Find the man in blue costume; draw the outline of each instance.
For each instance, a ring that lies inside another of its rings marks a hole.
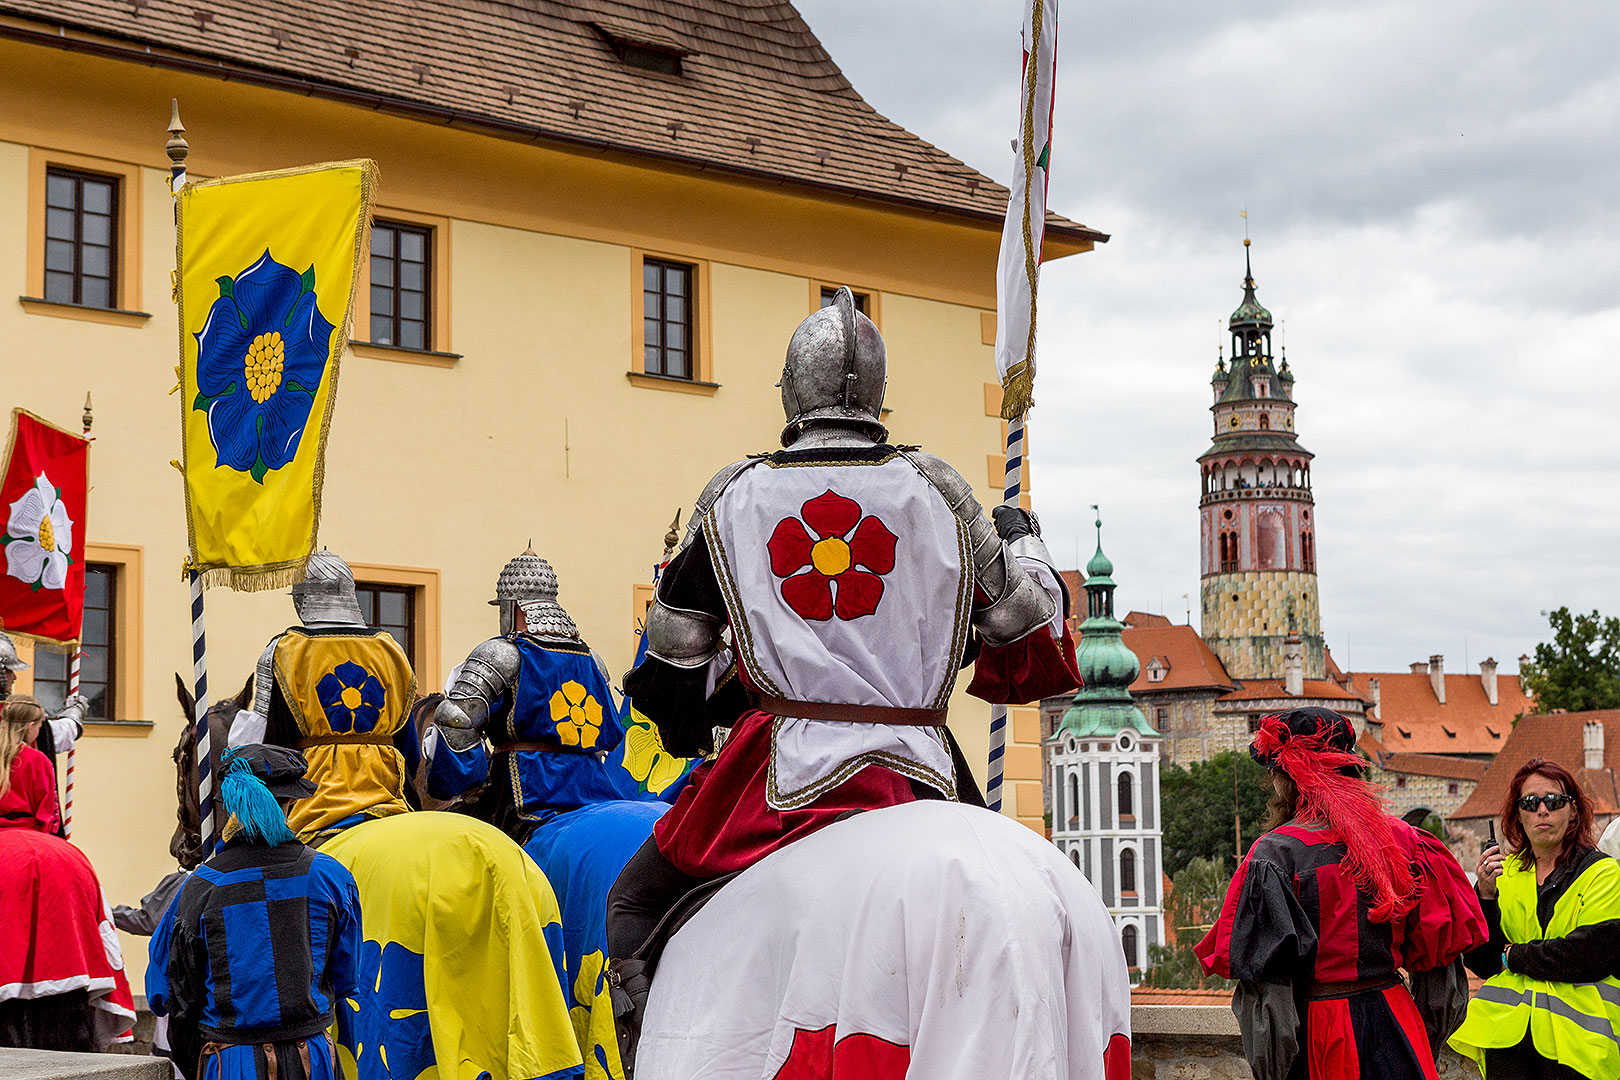
[[[187,880],[155,931],[151,944],[146,991],[153,1015],[167,1016],[174,1061],[188,1080],[332,1080],[335,1074],[333,1048],[327,1035],[337,1002],[360,992],[361,913],[355,880],[337,860],[298,843],[284,816],[284,806],[315,793],[302,754],[279,746],[249,745],[226,751],[219,795],[228,817],[222,847]]]

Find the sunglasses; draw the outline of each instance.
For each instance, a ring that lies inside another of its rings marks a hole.
[[[1518,806],[1522,811],[1534,813],[1543,802],[1549,811],[1558,811],[1573,801],[1573,797],[1567,794],[1559,793],[1553,794],[1527,795],[1521,796],[1518,802]]]

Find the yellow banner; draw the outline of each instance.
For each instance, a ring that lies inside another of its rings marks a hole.
[[[300,579],[318,534],[326,436],[335,397],[340,358],[347,342],[360,256],[367,242],[377,166],[367,159],[286,171],[230,177],[186,185],[177,196],[177,248],[183,459],[191,564],[206,582],[249,591],[283,587]]]

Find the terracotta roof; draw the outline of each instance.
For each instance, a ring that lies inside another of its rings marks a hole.
[[[1374,758],[1382,768],[1390,772],[1479,782],[1485,775],[1489,763],[1474,759],[1456,758],[1440,755],[1385,752],[1381,754],[1373,753]],[[1364,750],[1368,748],[1365,737],[1360,744]]]
[[[1342,685],[1346,682],[1346,675],[1333,658],[1330,649],[1326,648],[1324,650],[1326,673],[1328,678]]]
[[[1587,712],[1524,716],[1516,725],[1473,793],[1451,816],[1455,818],[1492,818],[1498,813],[1514,774],[1527,760],[1539,757],[1559,763],[1570,770],[1593,800],[1596,814],[1620,813],[1620,787],[1617,783],[1617,772],[1620,768],[1620,709]],[[1602,768],[1585,769],[1584,728],[1589,721],[1604,724],[1605,750]]]
[[[1217,699],[1218,703],[1250,700],[1288,698],[1292,696],[1286,692],[1284,680],[1278,679],[1243,679],[1243,685]],[[1298,700],[1360,700],[1356,694],[1346,691],[1337,684],[1327,680],[1304,680]]]
[[[1162,615],[1146,613],[1133,610],[1124,617],[1123,622],[1127,627],[1136,628],[1167,628],[1174,625],[1168,617]]]
[[[791,3],[781,0],[520,0],[395,0],[385,4],[338,0],[237,0],[229,5],[177,0],[0,0],[0,12],[40,24],[37,30],[6,24],[0,35],[327,97],[439,122],[459,122],[510,137],[531,138],[814,188],[972,218],[1000,229],[1008,190],[876,112],[856,92]],[[650,70],[620,59],[627,44],[680,61],[680,75]],[[1073,242],[1105,241],[1106,235],[1051,213],[1046,234]]]
[[[1219,659],[1191,626],[1173,624],[1159,616],[1143,616],[1134,612],[1127,616],[1122,641],[1136,655],[1141,666],[1138,676],[1129,689],[1133,693],[1202,688],[1229,689],[1234,685]],[[1167,667],[1164,678],[1156,683],[1149,680],[1148,664],[1155,656]],[[1132,619],[1143,619],[1145,623],[1133,623]]]
[[[1438,703],[1428,673],[1377,673],[1357,672],[1350,675],[1352,689],[1365,699],[1371,701],[1370,679],[1380,682],[1378,721],[1382,723],[1381,740],[1389,752],[1456,755],[1463,754],[1497,754],[1503,747],[1517,715],[1533,711],[1533,702],[1523,694],[1517,675],[1497,675],[1498,705],[1490,705],[1479,675],[1445,674],[1446,705]]]

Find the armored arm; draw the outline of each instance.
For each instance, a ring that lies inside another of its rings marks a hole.
[[[513,642],[504,638],[493,638],[479,645],[469,654],[449,692],[436,708],[432,722],[453,749],[465,750],[478,741],[479,734],[488,722],[492,704],[515,682],[521,662],[519,650]]]
[[[987,599],[981,604],[975,603],[972,626],[987,645],[998,646],[1014,643],[1050,622],[1057,612],[1057,601],[1020,564],[1019,557],[1030,558],[1050,566],[1050,558],[1038,536],[1031,532],[1005,544],[973,496],[971,486],[948,464],[933,455],[913,450],[905,452],[908,460],[939,491],[955,514],[967,526],[976,590]]]

